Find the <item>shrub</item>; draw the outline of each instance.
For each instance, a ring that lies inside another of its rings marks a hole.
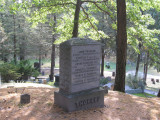
[[[37,77],[39,74],[39,72],[33,68],[29,61],[27,60],[23,60],[21,61],[17,64],[18,70],[17,72],[21,74],[21,79],[25,80],[28,79],[29,76]]]
[[[108,83],[109,81],[109,79],[104,77],[105,78],[101,78],[100,81],[100,85],[104,85]]]
[[[18,62],[16,66],[14,63],[7,63],[1,64],[0,68],[0,72],[2,77],[2,82],[7,82],[8,84],[9,80],[14,80],[15,82],[23,80],[27,80],[29,76],[37,77],[39,74],[39,72],[33,68],[29,61],[28,60],[25,60]]]
[[[5,64],[1,64],[0,69],[1,76],[2,78],[2,82],[4,82],[8,83],[10,79],[11,80],[15,80],[19,78],[21,76],[20,73],[17,72],[18,68],[18,67],[12,64],[8,63],[3,63]]]
[[[133,89],[141,88],[142,90],[143,92],[144,90],[144,88],[145,86],[142,78],[138,77],[139,76],[135,77],[134,75],[129,74],[126,78],[126,81],[127,85]]]

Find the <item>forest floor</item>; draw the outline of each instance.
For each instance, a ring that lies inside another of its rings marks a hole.
[[[27,93],[31,95],[31,100],[29,104],[21,105],[20,102],[19,104],[20,100],[21,91],[17,91],[17,93],[8,93],[9,88],[4,88],[0,89],[0,120],[160,120],[160,98],[147,98],[139,97],[122,93],[113,91],[109,91],[109,93],[105,95],[105,104],[104,108],[97,108],[86,110],[78,111],[70,113],[65,112],[63,109],[54,104],[54,91],[59,89],[57,88],[37,88],[31,87],[29,88],[24,88],[26,89],[22,92]]]

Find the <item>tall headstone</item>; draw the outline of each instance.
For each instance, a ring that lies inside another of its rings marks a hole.
[[[99,88],[100,76],[100,64],[101,48],[101,44],[97,42],[90,39],[73,38],[61,44],[60,45],[60,78],[59,91],[54,93],[55,100],[55,104],[56,104],[62,107],[67,111],[72,112],[70,111],[82,110],[91,108],[96,107],[103,107],[104,105],[104,90]]]

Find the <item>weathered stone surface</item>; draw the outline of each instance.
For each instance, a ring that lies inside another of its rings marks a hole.
[[[101,48],[101,44],[97,42],[90,39],[72,38],[72,39],[65,42],[60,45],[60,77],[59,92],[55,92],[54,95],[54,100],[55,104],[59,105],[67,111],[72,112],[70,111],[82,110],[91,108],[96,107],[103,107],[104,105],[104,89],[99,89],[100,75],[100,64]]]
[[[98,43],[92,40],[76,38],[74,38],[70,40],[65,42],[60,45],[60,86],[60,90],[66,91],[68,93],[78,92],[83,90],[99,87],[100,73],[100,63],[101,45]]]
[[[22,94],[20,97],[20,102],[21,104],[25,104],[30,103],[30,95],[28,94]]]
[[[76,111],[81,110],[85,110],[90,108],[103,107],[104,107],[104,90],[102,89],[93,89],[95,90],[90,90],[82,92],[81,92],[74,94],[67,95],[60,92],[55,92],[54,94],[54,98],[55,104],[59,105],[60,106],[66,110],[68,112]]]

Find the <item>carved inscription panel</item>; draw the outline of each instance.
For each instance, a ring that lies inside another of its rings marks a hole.
[[[87,84],[87,83],[99,81],[100,67],[100,45],[91,45],[87,46],[73,46],[72,49],[72,85],[74,85]]]

